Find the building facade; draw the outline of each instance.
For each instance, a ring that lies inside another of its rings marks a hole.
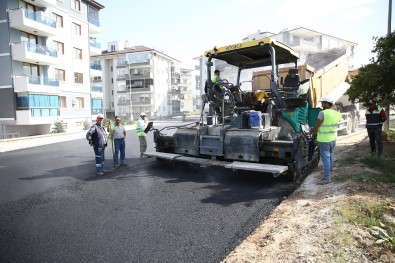
[[[105,7],[96,1],[89,0],[8,0],[0,2],[0,30],[2,37],[0,41],[0,63],[2,67],[0,74],[0,139],[4,138],[42,134],[50,133],[54,123],[62,121],[67,131],[82,131],[85,122],[91,123],[93,103],[99,110],[100,103],[93,99],[103,98],[102,91],[94,89],[90,84],[91,74],[101,74],[99,69],[90,64],[90,55],[100,54],[100,47],[95,41],[95,35],[100,33],[99,12]]]
[[[192,104],[192,99],[182,94],[187,94],[192,81],[184,78],[193,77],[188,75],[188,70],[180,68],[180,62],[177,60],[163,53],[151,48],[142,45],[132,46],[126,41],[115,41],[107,43],[107,50],[103,51],[101,55],[91,56],[91,62],[95,61],[102,66],[102,77],[93,81],[95,85],[102,88],[104,92],[104,113],[107,118],[112,118],[116,116],[131,120],[137,120],[141,112],[145,112],[148,118],[158,119],[164,117],[168,117],[180,114],[189,103]]]

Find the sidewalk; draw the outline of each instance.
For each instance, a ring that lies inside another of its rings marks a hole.
[[[84,130],[80,132],[51,134],[33,136],[8,139],[0,140],[0,153],[5,152],[22,149],[39,146],[46,145],[54,143],[67,141],[79,139],[85,139],[86,134],[89,130]],[[125,125],[126,130],[132,130],[136,127],[133,125]]]
[[[60,142],[78,139],[85,138],[86,131],[81,131],[83,132],[69,133],[51,134],[45,135],[41,135],[17,138],[0,140],[0,153],[5,152],[22,149],[39,146]]]
[[[33,136],[8,139],[0,140],[0,153],[5,152],[16,150],[45,145],[72,140],[80,139],[84,139],[87,132],[87,130],[80,131],[82,132],[66,133],[50,134]],[[176,119],[170,119],[168,120],[153,120],[155,127],[155,124],[161,125],[165,125],[171,123],[181,123],[181,118],[180,120]],[[135,130],[135,125],[125,125],[126,130]]]

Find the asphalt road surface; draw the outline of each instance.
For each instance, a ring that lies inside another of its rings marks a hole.
[[[179,163],[167,164],[158,163],[154,158],[139,159],[138,139],[132,131],[127,131],[126,156],[128,167],[112,170],[111,146],[106,149],[106,169],[110,170],[105,176],[96,176],[93,151],[85,139],[81,139],[10,152],[0,153],[0,262],[200,262],[219,262],[237,245],[287,196],[295,189],[296,185],[281,179],[276,179],[256,173],[234,172],[219,168],[203,168]],[[153,150],[152,132],[148,136],[149,149]]]

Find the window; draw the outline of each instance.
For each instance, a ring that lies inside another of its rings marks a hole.
[[[72,30],[73,34],[81,36],[81,25],[74,23],[72,23]]]
[[[80,59],[81,61],[82,57],[82,50],[77,48],[73,48],[73,54],[74,52],[73,57],[76,59]]]
[[[112,52],[115,51],[115,45],[111,45],[110,48],[111,53]]]
[[[66,96],[60,96],[59,99],[60,108],[67,108],[67,105]]]
[[[72,0],[72,7],[74,10],[81,11],[81,1],[79,0]]]
[[[83,75],[84,74],[75,72],[74,75],[74,83],[81,84],[83,84]]]
[[[39,76],[40,74],[39,70],[39,66],[35,64],[33,64],[23,63],[23,74],[30,76]]]
[[[55,21],[56,19],[56,24],[57,28],[63,28],[63,17],[55,13],[52,13],[52,14],[54,18]]]
[[[54,49],[56,49],[59,56],[60,55],[64,55],[64,43],[59,42],[55,41],[53,41],[54,45]]]
[[[56,76],[54,76],[56,80],[61,81],[65,81],[65,70],[60,69],[56,69],[55,67],[54,74]]]
[[[25,32],[21,32],[21,42],[29,43],[34,44],[38,44],[38,37],[35,35]]]
[[[25,6],[24,5],[25,9],[35,12],[36,10],[35,6],[29,3],[23,2]]]
[[[17,110],[25,110],[30,109],[30,113],[32,117],[39,117],[56,116],[60,115],[59,109],[59,105],[60,101],[58,96],[52,95],[30,94],[17,94],[16,100],[16,104]]]
[[[84,98],[82,97],[76,97],[74,100],[74,107],[78,109],[83,109],[84,107]]]

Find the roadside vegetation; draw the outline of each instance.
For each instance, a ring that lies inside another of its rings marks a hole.
[[[55,122],[53,127],[52,129],[52,133],[64,133],[66,132],[65,125],[65,124],[62,119],[61,121],[57,121]]]
[[[359,245],[363,247],[366,252],[365,255],[368,260],[374,262],[394,262],[395,258],[395,193],[395,131],[391,128],[389,136],[389,141],[384,142],[384,153],[382,159],[368,155],[369,142],[365,141],[361,146],[356,145],[356,150],[349,154],[349,157],[341,160],[337,163],[337,175],[334,179],[335,183],[345,184],[349,198],[339,204],[336,209],[337,218],[334,223],[334,228],[339,228],[344,229],[344,224],[350,226],[350,229],[354,227],[358,230],[347,232],[337,231],[343,238],[344,242],[349,241],[357,240]],[[341,252],[338,259],[341,259]],[[338,262],[348,262],[341,260]]]

